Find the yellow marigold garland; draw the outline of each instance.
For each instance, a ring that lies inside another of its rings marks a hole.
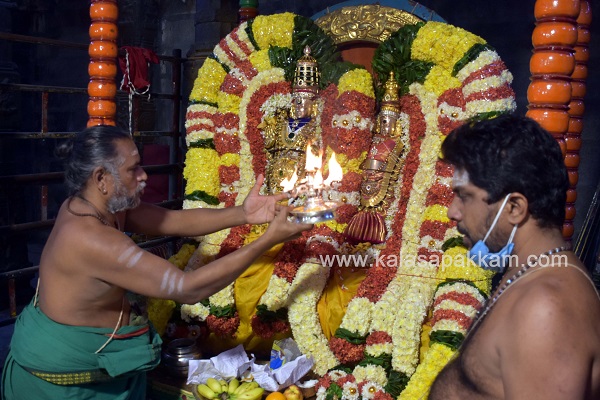
[[[239,111],[239,107],[241,99],[238,95],[231,94],[220,91],[217,97],[217,101],[220,112],[225,113],[232,113],[237,114]]]
[[[287,12],[287,13],[263,16],[257,16],[252,23],[252,31],[254,35],[254,38],[260,49],[267,49],[271,46],[275,46],[291,48],[295,14]]]
[[[358,68],[346,72],[339,80],[338,87],[338,91],[340,95],[345,92],[354,90],[364,94],[365,95],[371,97],[375,97],[372,81],[372,78],[369,72],[364,69]]]
[[[271,69],[273,67],[270,61],[268,48],[263,50],[257,51],[253,53],[248,57],[252,65],[258,72],[262,72]]]
[[[221,65],[215,60],[211,58],[207,58],[199,70],[190,96],[190,101],[201,101],[211,103],[217,103],[219,90],[222,83],[226,75],[226,72]]]
[[[461,86],[460,80],[456,78],[451,76],[451,71],[448,70],[438,65],[434,65],[428,75],[424,83],[425,88],[439,96],[440,95],[448,90],[453,88],[457,88]]]
[[[463,29],[441,22],[428,21],[418,32],[416,37],[413,42],[411,49],[412,59],[432,62],[441,66],[451,71],[454,66],[475,43],[486,44],[485,40]]]
[[[187,151],[183,176],[187,182],[185,190],[186,195],[199,190],[216,197],[219,193],[220,189],[218,170],[214,167],[220,164],[220,160],[216,151],[212,149],[202,148],[192,148]]]

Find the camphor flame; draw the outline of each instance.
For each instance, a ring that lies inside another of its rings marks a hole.
[[[305,169],[308,175],[308,183],[309,187],[314,188],[320,188],[323,184],[323,179],[321,171],[322,163],[322,150],[320,150],[318,155],[314,154],[311,149],[311,143],[309,142],[306,148],[306,160]]]
[[[335,182],[341,182],[343,175],[343,171],[340,165],[337,161],[335,152],[333,152],[328,164],[329,174],[327,180],[323,181],[322,169],[322,161],[323,151],[320,149],[318,156],[311,151],[311,143],[308,143],[306,149],[306,157],[305,170],[307,174],[306,181],[302,180],[305,184],[297,188],[298,178],[297,169],[295,169],[293,175],[289,178],[283,179],[280,184],[284,192],[292,193],[297,195],[306,190],[321,190],[324,186],[329,187]]]
[[[284,192],[291,192],[294,188],[298,180],[297,169],[295,169],[293,174],[291,178],[285,178],[281,183],[281,188],[282,186]]]
[[[306,159],[305,168],[307,172],[317,171],[321,169],[322,165],[322,150],[320,150],[318,155],[314,154],[311,149],[311,144],[309,141],[306,148]]]
[[[331,186],[333,182],[340,182],[343,177],[343,171],[341,165],[337,161],[335,152],[333,152],[330,159],[328,163],[329,174],[327,179],[323,182],[327,186]]]

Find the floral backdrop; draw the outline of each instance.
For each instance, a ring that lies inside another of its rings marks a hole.
[[[186,122],[188,149],[184,174],[186,184],[184,208],[219,208],[241,204],[259,174],[265,174],[267,160],[260,126],[282,108],[289,108],[294,65],[307,44],[323,70],[318,105],[317,133],[323,142],[323,166],[334,155],[345,173],[339,189],[326,191],[325,197],[341,202],[337,220],[319,224],[297,240],[276,246],[254,263],[237,281],[199,304],[181,306],[158,300],[150,305],[151,318],[162,327],[174,308],[189,328],[183,334],[197,335],[203,325],[211,332],[206,341],[223,350],[242,342],[248,350],[269,348],[274,338],[292,335],[302,352],[315,360],[314,373],[321,377],[317,387],[317,398],[423,398],[436,375],[455,354],[478,308],[489,295],[491,275],[470,263],[454,224],[445,216],[453,196],[450,183],[453,170],[438,159],[442,141],[452,129],[467,121],[490,117],[515,109],[512,76],[496,52],[480,37],[452,25],[431,21],[401,28],[378,47],[373,60],[373,77],[365,68],[342,61],[332,41],[309,19],[289,13],[258,17],[240,25],[220,42],[199,70],[190,99]],[[369,150],[379,97],[391,70],[400,86],[401,120],[403,140],[402,169],[384,216],[388,234],[384,245],[349,244],[342,232],[360,204],[361,164]],[[241,226],[197,238],[197,248],[184,248],[172,262],[181,267],[193,270],[258,238],[266,226]],[[322,255],[358,255],[369,261],[368,269],[359,265],[321,264]]]

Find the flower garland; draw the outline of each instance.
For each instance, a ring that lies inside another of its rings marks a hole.
[[[188,145],[198,143],[198,148],[191,148],[186,159],[185,176],[187,180],[185,207],[223,207],[241,203],[254,183],[255,176],[265,172],[266,163],[262,134],[258,127],[264,119],[273,116],[277,109],[290,104],[290,87],[282,69],[273,67],[270,60],[270,47],[292,47],[292,33],[298,17],[290,13],[258,17],[236,29],[218,44],[199,72],[195,85],[204,87],[194,89],[186,123],[188,134]],[[350,127],[344,126],[349,138],[363,137],[355,145],[347,146],[352,140],[343,138],[327,147],[326,160],[336,151],[345,174],[339,191],[326,193],[328,197],[345,203],[339,208],[340,220],[327,223],[324,238],[330,238],[334,232],[342,232],[346,221],[353,215],[358,204],[359,166],[368,145],[372,121],[355,114],[343,116],[343,123],[350,121]],[[342,104],[355,105],[352,109],[374,110],[371,76],[364,70],[351,69],[339,80],[348,93],[338,93],[336,86],[328,91],[336,95],[329,100]],[[234,286],[230,286],[210,297],[209,306],[197,304],[195,309],[184,308],[188,318],[203,318],[210,308],[209,325],[217,329],[220,335],[232,335],[237,325],[228,323],[226,333],[222,328],[227,318],[235,318]],[[198,251],[199,255],[192,260],[190,268],[196,268],[241,246],[249,228],[235,228],[202,237]],[[285,330],[285,325],[279,324],[276,330],[263,326],[263,332]],[[272,280],[274,293],[280,293],[275,274]],[[250,158],[252,164],[239,164],[239,158]],[[229,125],[224,120],[233,114],[238,120],[230,118]],[[336,143],[342,143],[353,150],[343,149]],[[299,267],[303,260],[299,258],[295,261]],[[240,155],[236,160],[231,157],[236,153]],[[371,94],[371,100],[367,97],[362,93]],[[323,136],[335,136],[327,133]]]
[[[411,147],[405,163],[402,186],[412,192],[399,195],[409,203],[405,210],[400,203],[392,225],[392,235],[381,255],[401,254],[403,260],[409,260],[416,255],[425,257],[429,261],[418,263],[414,269],[404,265],[397,269],[398,275],[386,288],[390,291],[378,296],[382,289],[374,284],[393,274],[389,271],[380,272],[377,264],[368,273],[379,278],[370,280],[369,274],[364,282],[366,296],[359,296],[361,289],[350,303],[342,325],[346,343],[339,337],[332,339],[331,344],[343,361],[356,362],[374,357],[381,360],[391,353],[392,366],[388,371],[388,380],[397,378],[392,371],[400,372],[404,382],[408,381],[407,391],[389,392],[396,396],[402,393],[402,398],[420,398],[452,354],[435,340],[417,368],[421,327],[436,289],[435,278],[440,279],[440,272],[433,260],[439,259],[441,244],[454,230],[445,215],[452,195],[449,183],[451,174],[436,160],[443,136],[472,116],[491,111],[508,111],[514,109],[514,95],[510,89],[510,74],[502,64],[488,65],[498,62],[498,58],[491,56],[486,48],[469,56],[473,58],[455,77],[448,71],[475,47],[483,43],[480,39],[450,25],[427,22],[416,34],[412,46],[413,58],[428,62],[434,62],[423,84],[413,83],[408,89],[409,95],[402,98],[402,107],[411,117],[420,116],[416,125],[411,119],[408,124],[412,133],[424,122],[425,132],[418,135],[422,140],[416,141],[411,134]],[[444,326],[452,333],[458,328],[465,329],[482,299],[481,295],[468,304],[457,306],[445,299],[435,303],[432,337],[438,337]],[[479,107],[469,108],[469,103],[483,97],[475,94],[477,89],[485,91],[491,101]],[[463,282],[473,279],[489,282],[489,275],[483,278],[471,276],[463,269],[454,271]],[[460,312],[463,316],[462,325],[455,326],[448,321]],[[362,363],[354,368],[353,375],[364,375]],[[366,377],[365,382],[381,373],[381,369]],[[333,392],[327,389],[320,392],[324,396]],[[444,48],[452,43],[452,52]],[[460,299],[473,294],[465,292]],[[401,304],[401,310],[397,310],[396,304]],[[438,289],[439,297],[445,292]],[[406,181],[412,175],[416,177],[412,180]],[[378,338],[369,340],[376,333]],[[489,74],[497,77],[489,80]],[[346,339],[354,339],[354,345]],[[454,307],[450,313],[447,307]],[[395,297],[386,293],[396,293]],[[364,348],[364,356],[359,353]],[[478,87],[471,92],[471,87]]]
[[[369,92],[367,88],[361,88],[360,84],[366,82],[365,77],[370,75],[353,70],[340,77],[340,82],[347,82],[340,87],[350,90],[339,94],[340,89],[334,84],[329,85],[319,96],[323,105],[319,111],[322,141],[326,147],[325,160],[331,157],[334,151],[341,156],[336,158],[341,165],[344,174],[339,188],[327,191],[325,195],[331,200],[341,201],[343,205],[339,207],[337,220],[322,224],[297,241],[286,244],[275,263],[275,268],[269,286],[259,301],[257,314],[251,319],[254,332],[266,339],[276,333],[285,332],[291,328],[285,321],[287,314],[284,309],[287,305],[296,275],[303,268],[310,268],[310,264],[305,264],[306,260],[311,258],[311,254],[328,255],[339,254],[339,246],[345,240],[341,234],[350,218],[356,213],[359,202],[359,164],[364,157],[370,141],[370,133],[373,123],[369,114],[359,113],[356,109],[374,110],[374,99],[363,94]],[[320,332],[320,324],[314,324],[308,329],[304,325],[303,332],[310,331]],[[352,82],[343,77],[350,73],[355,77]],[[311,353],[311,345],[304,348],[299,344],[301,350]],[[299,334],[292,327],[294,338]],[[318,300],[321,292],[312,296]],[[325,287],[323,282],[319,287]],[[324,173],[329,173],[325,168]]]
[[[458,347],[462,341],[479,308],[483,305],[491,290],[491,278],[493,274],[478,267],[467,257],[467,251],[464,247],[456,246],[447,250],[444,254],[444,262],[440,265],[436,279],[441,282],[437,286],[434,298],[430,336],[431,344],[423,359],[412,376],[405,389],[401,394],[400,399],[418,399],[426,396],[432,383],[437,375],[450,360],[456,355]]]
[[[359,204],[360,165],[369,146],[369,136],[356,134],[370,129],[369,112],[362,113],[373,105],[373,88],[368,74],[363,69],[351,69],[323,91],[320,127],[327,161],[334,151],[344,171],[344,179],[338,191],[329,191],[326,195],[343,202],[338,220],[321,225],[295,243],[286,244],[277,259],[269,285],[259,304],[276,317],[255,327],[266,336],[290,328],[302,352],[315,358],[315,372],[325,377],[319,382],[317,397],[322,398],[334,394],[342,398],[391,398],[400,395],[407,398],[427,387],[451,355],[443,341],[448,332],[462,333],[482,296],[468,282],[490,281],[458,269],[454,274],[463,281],[437,286],[439,280],[446,279],[434,261],[442,255],[441,246],[455,231],[445,215],[452,194],[449,185],[450,173],[436,160],[444,135],[466,120],[514,109],[514,95],[510,87],[512,77],[497,55],[481,38],[447,24],[428,22],[410,32],[411,58],[429,67],[422,80],[404,86],[401,122],[408,135],[402,178],[396,186],[385,219],[390,234],[385,247],[365,246],[349,250],[339,234]],[[259,124],[288,101],[290,89],[284,69],[274,66],[271,47],[293,48],[296,17],[288,13],[282,15],[258,17],[249,24],[241,26],[221,41],[200,71],[192,92],[186,125],[190,150],[186,164],[188,184],[185,207],[222,207],[241,203],[259,173],[264,173],[266,162]],[[316,254],[342,254],[346,252],[365,253],[376,261],[350,302],[337,334],[328,343],[319,324],[315,309],[330,271],[316,262]],[[204,237],[190,265],[199,265],[236,249],[252,236],[250,227],[240,227]],[[208,309],[189,310],[195,318],[220,319],[224,326],[213,328],[232,335],[236,316],[232,286],[211,297]],[[431,343],[420,364],[418,357],[421,327],[433,301]],[[422,261],[386,265],[391,256]],[[326,372],[341,363],[352,367],[342,376],[340,371]],[[219,317],[214,310],[230,310],[226,317]],[[286,308],[289,325],[285,322],[285,313],[276,313]],[[241,165],[239,158],[252,160]]]

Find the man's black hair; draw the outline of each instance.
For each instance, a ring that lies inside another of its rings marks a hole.
[[[450,133],[443,143],[442,148],[443,159],[458,169],[463,169],[469,174],[470,182],[487,192],[489,196],[488,200],[490,204],[498,201],[508,194],[514,192],[522,193],[529,201],[529,211],[541,227],[561,227],[565,217],[566,192],[569,186],[568,176],[560,147],[554,138],[535,121],[529,118],[512,114],[506,114],[496,118],[462,125]]]
[[[56,155],[64,160],[65,172],[65,183],[71,196],[80,193],[84,188],[94,169],[98,167],[102,167],[114,175],[118,175],[118,169],[123,160],[118,160],[116,141],[126,139],[131,141],[131,136],[123,130],[117,127],[104,125],[90,127],[76,134],[74,138],[58,146],[55,151]]]

